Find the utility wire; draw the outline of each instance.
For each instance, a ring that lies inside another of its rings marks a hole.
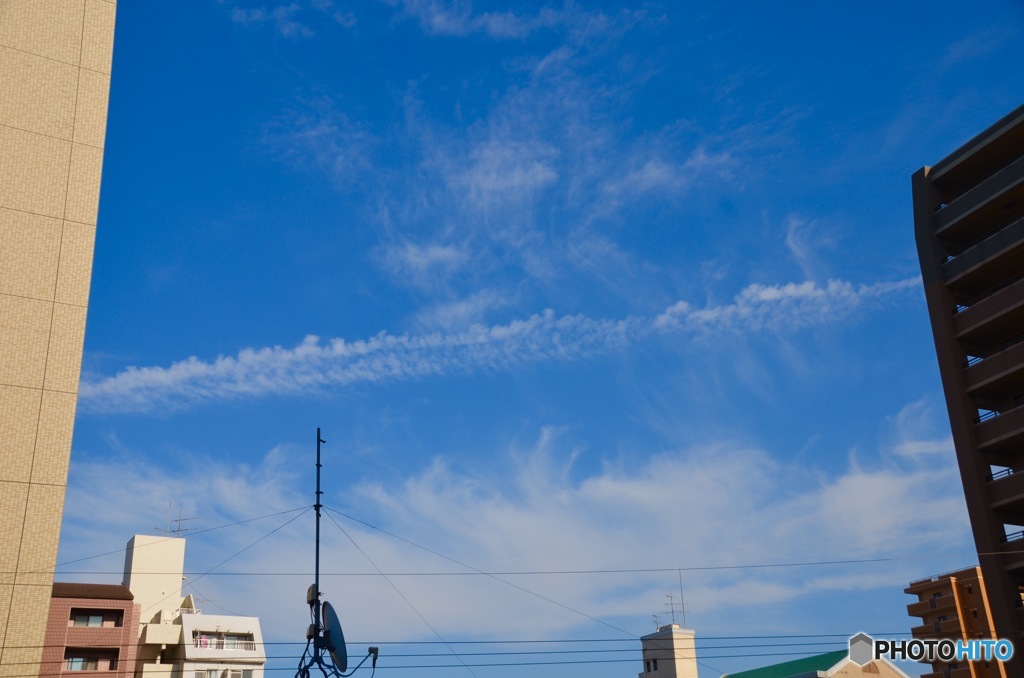
[[[321,576],[351,577],[382,576],[401,577],[413,576],[428,577],[472,576],[534,576],[609,574],[645,574],[684,571],[707,571],[804,567],[892,563],[892,562],[948,558],[950,555],[930,555],[880,558],[745,564],[647,568],[624,568],[549,570],[486,571],[475,569],[471,571],[451,572],[321,572]],[[458,562],[428,548],[335,510],[341,516],[453,562]],[[311,572],[262,572],[245,571],[241,572],[218,572],[216,576],[309,576]],[[57,574],[121,574],[113,571],[62,571]]]
[[[246,519],[232,523],[222,525],[193,531],[191,536],[202,534],[261,520],[278,516],[298,511],[305,511],[311,508],[311,506],[304,506],[258,517]],[[82,562],[106,556],[125,553],[127,549],[123,548],[121,549],[75,559],[56,564],[56,567]],[[154,545],[170,539],[174,539],[177,537],[168,537],[165,539],[147,544],[146,546]],[[48,570],[33,571],[39,574]]]
[[[494,575],[485,575],[497,581],[573,613],[628,635],[639,638],[630,632],[606,621],[570,607],[551,598],[530,590],[524,587]],[[333,512],[338,514],[365,526],[418,548],[480,574],[487,574],[480,570],[458,560],[405,538],[326,506],[328,515]],[[693,657],[675,656],[681,659],[692,659],[697,663],[721,674],[721,670],[697,660]],[[665,646],[666,650],[671,649]]]
[[[381,572],[375,563],[363,550],[340,524],[330,514],[329,508],[326,515],[331,521],[345,536],[372,566],[381,573],[385,580],[406,603],[423,622],[451,652],[474,678],[478,677],[469,665],[465,663],[459,655],[451,646],[447,644],[442,636],[426,618],[388,577]]]

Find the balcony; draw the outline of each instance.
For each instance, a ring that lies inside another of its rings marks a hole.
[[[179,645],[182,641],[182,627],[178,625],[164,624],[144,624],[139,642],[141,644],[164,645]]]
[[[947,285],[962,294],[978,295],[1017,275],[1024,266],[1024,218],[1020,218],[995,233],[975,243],[946,262],[942,268]]]
[[[1009,572],[1018,573],[1016,574],[1024,573],[1024,532],[1016,532],[1005,537],[1006,541],[1002,545],[1003,555],[1001,559],[1005,569]]]
[[[985,348],[999,345],[1002,341],[1019,335],[1024,322],[1024,277],[971,304],[954,316],[954,332],[957,340],[967,346],[980,346]]]
[[[1024,472],[1016,472],[1011,469],[1006,470],[995,475],[988,483],[988,491],[991,507],[1003,517],[1005,522],[1016,524],[1024,524]]]
[[[193,639],[193,647],[207,650],[238,650],[255,652],[257,648],[255,640],[238,640],[202,636]]]
[[[980,400],[983,407],[986,402],[993,404],[1010,400],[1016,395],[1024,392],[1024,341],[1017,337],[1017,341],[1000,350],[970,364],[963,372],[966,391]]]
[[[936,598],[931,598],[912,603],[907,606],[909,616],[922,617],[944,610],[952,610],[954,607],[954,597],[951,595],[944,595]],[[1021,477],[1024,478],[1024,473]]]
[[[986,454],[991,464],[1016,468],[1021,466],[1024,449],[1024,405],[1018,405],[981,421],[975,425],[975,433],[978,449]]]
[[[938,210],[934,219],[936,235],[946,240],[964,242],[970,241],[982,231],[987,231],[1000,224],[1004,224],[1021,215],[1024,210],[1024,156],[1016,160]]]

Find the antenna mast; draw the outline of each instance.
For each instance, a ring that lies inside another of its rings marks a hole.
[[[685,602],[683,594],[683,587],[682,572],[681,568],[677,570],[679,579],[680,601],[680,608],[682,616],[683,628],[686,628],[686,613]]]
[[[183,528],[183,522],[199,519],[195,517],[182,518],[183,512],[179,508],[179,516],[175,519],[170,518],[171,502],[169,502],[168,508],[167,529],[158,528],[154,528],[156,531],[169,536],[181,537],[183,533],[190,531],[194,531],[195,528]],[[171,528],[171,523],[177,523],[174,529]]]
[[[345,678],[352,675],[368,658],[372,657],[374,669],[378,655],[378,647],[370,647],[367,654],[359,664],[348,673],[344,673],[348,663],[347,652],[340,622],[332,606],[326,602],[321,603],[320,580],[320,527],[322,506],[321,475],[321,445],[327,442],[321,438],[321,430],[318,426],[316,446],[316,484],[314,510],[315,514],[315,568],[314,583],[307,591],[307,603],[310,607],[311,622],[306,631],[307,644],[297,668],[296,678],[309,678],[314,665],[318,667],[324,678]]]

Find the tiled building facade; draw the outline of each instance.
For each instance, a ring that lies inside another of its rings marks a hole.
[[[88,670],[91,678],[130,678],[134,675],[139,623],[139,606],[133,602],[133,596],[127,587],[119,585],[55,583],[53,587],[46,633],[45,645],[39,670],[39,677],[54,676]]]
[[[38,675],[58,543],[80,370],[98,206],[111,67],[116,3],[112,0],[0,0],[0,423],[0,677]]]

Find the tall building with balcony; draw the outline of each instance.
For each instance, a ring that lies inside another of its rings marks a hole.
[[[923,281],[946,403],[969,516],[992,617],[994,634],[1013,641],[1017,651],[1007,666],[1009,676],[1024,677],[1024,646],[1021,642],[1024,617],[1020,592],[1024,584],[1024,388],[1024,109],[1022,105],[930,168],[922,168],[912,176],[915,229]]]
[[[973,567],[911,582],[904,590],[906,594],[917,595],[918,601],[908,604],[908,615],[920,618],[920,623],[910,629],[914,638],[923,639],[994,639],[993,624],[988,605],[985,584],[980,568]],[[922,678],[1006,678],[1006,668],[1002,663],[993,661],[955,662],[949,663],[936,661],[930,663],[931,672],[922,674]]]
[[[82,355],[105,138],[116,7],[115,0],[1,0],[0,5],[0,420],[4,429],[0,441],[0,677],[37,675],[44,640],[59,538]]]
[[[191,595],[183,596],[185,539],[159,536],[135,535],[126,547],[123,586],[130,590],[140,611],[137,639],[138,646],[135,670],[135,678],[263,678],[266,657],[259,619],[255,617],[204,614]]]

